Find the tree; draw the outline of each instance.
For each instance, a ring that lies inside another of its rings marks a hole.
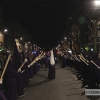
[[[89,41],[93,42],[94,44],[94,49],[96,53],[98,52],[97,43],[98,37],[98,33],[97,35],[98,31],[98,26],[100,25],[97,20],[91,20],[90,26],[88,23],[88,27],[90,30]]]

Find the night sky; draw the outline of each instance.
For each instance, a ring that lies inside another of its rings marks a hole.
[[[66,1],[61,2],[63,1],[36,1],[21,1],[7,2],[3,2],[4,8],[4,19],[7,20],[15,20],[20,24],[32,35],[33,39],[38,45],[39,46],[43,48],[48,49],[52,47],[57,46],[58,39],[61,38],[61,37],[66,30],[66,22],[68,19],[68,17],[72,15],[76,5],[75,6],[77,0],[68,0],[65,2]]]

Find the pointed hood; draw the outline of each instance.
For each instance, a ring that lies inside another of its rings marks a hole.
[[[22,52],[20,53],[21,57],[21,60],[24,61],[25,57],[24,52]]]
[[[13,57],[21,59],[21,57],[20,52],[19,54],[17,47],[16,42],[15,40],[14,44]]]
[[[53,52],[53,48],[51,51],[50,60],[50,64],[53,65],[55,64],[54,56]]]

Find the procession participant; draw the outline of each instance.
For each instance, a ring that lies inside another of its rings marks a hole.
[[[97,85],[100,84],[100,53],[98,53],[98,57],[97,58],[94,62],[95,64],[94,63],[95,67],[95,78],[94,83],[95,81],[95,86],[99,86]],[[93,62],[93,61],[92,60],[92,62]]]
[[[33,66],[33,70],[34,76],[37,72],[37,63],[36,62],[31,66]],[[33,58],[34,61],[36,57],[36,56],[34,53]]]
[[[88,88],[90,88],[91,89],[96,87],[96,83],[95,85],[96,81],[96,77],[95,68],[96,66],[92,63],[89,64],[90,69],[89,67],[88,74],[89,72],[88,79]],[[92,60],[94,63],[97,59],[97,53],[96,55],[93,53],[89,54],[91,55],[90,59],[90,63]]]
[[[48,78],[52,80],[53,79],[55,79],[55,62],[53,52],[53,50],[51,50],[50,54],[51,52],[50,57],[50,63],[49,67]]]
[[[47,53],[45,61],[46,69],[47,70],[49,70],[49,67],[50,55]]]
[[[33,76],[34,75],[33,70],[33,64],[32,66],[28,66],[28,69],[29,75],[28,73],[29,77],[29,79],[30,81]],[[27,58],[28,60],[28,65],[33,61],[33,55],[31,54],[29,54]]]
[[[17,73],[17,92],[19,97],[25,96],[24,95],[24,89],[23,82],[23,78],[20,67],[21,67],[22,64],[21,57],[18,51],[17,46],[15,41],[14,47],[13,56],[12,63],[13,61],[13,66],[15,69]]]
[[[0,100],[7,100],[3,93],[2,86],[3,81],[4,80],[0,79]]]
[[[66,66],[66,57],[65,53],[62,57],[62,68],[65,68]]]
[[[22,53],[21,56],[23,60],[23,63],[26,59],[26,62],[23,66],[21,70],[23,71],[21,71],[22,73],[23,79],[23,83],[24,89],[26,89],[28,85],[29,81],[29,76],[28,69],[28,65],[27,54],[25,53],[26,54]]]
[[[17,82],[16,77],[17,79],[17,74],[14,68],[11,60],[10,60],[7,66],[7,68],[5,72],[3,80],[4,84],[4,93],[7,99],[8,100],[18,100],[17,89]],[[0,100],[1,100],[1,99],[0,98]]]

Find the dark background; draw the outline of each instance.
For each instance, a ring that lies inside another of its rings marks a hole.
[[[4,7],[4,20],[15,20],[20,24],[32,35],[33,39],[38,45],[39,46],[43,48],[43,47],[47,50],[48,50],[53,47],[58,45],[57,44],[59,39],[63,34],[66,30],[66,22],[68,19],[68,17],[72,15],[74,10],[76,6],[77,0],[58,1],[49,1],[51,0],[45,1],[47,0],[41,1],[27,0],[23,0],[17,1],[19,0],[8,1],[6,0],[5,2],[3,1],[2,3]]]

